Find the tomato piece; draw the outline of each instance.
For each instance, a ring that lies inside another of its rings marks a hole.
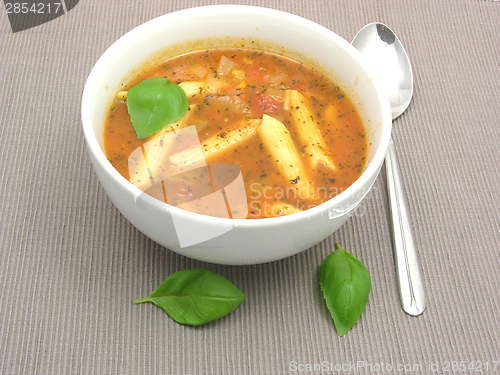
[[[169,201],[175,202],[181,199],[182,202],[189,201],[192,196],[193,196],[193,192],[191,188],[184,182],[180,181],[169,181],[164,184],[166,194]]]
[[[276,99],[271,96],[262,93],[257,95],[252,98],[254,107],[258,113],[259,117],[265,114],[274,114],[278,113],[282,111],[282,107]]]
[[[249,75],[253,81],[260,83],[267,79],[270,75],[270,71],[266,70],[266,68],[262,67],[254,66],[252,66],[247,69],[248,76]]]

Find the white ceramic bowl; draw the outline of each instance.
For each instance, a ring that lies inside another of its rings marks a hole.
[[[316,244],[330,235],[342,225],[365,196],[378,176],[389,142],[392,122],[388,100],[378,88],[376,80],[359,52],[346,41],[331,31],[313,22],[291,14],[265,8],[230,5],[223,5],[186,9],[156,18],[130,31],[114,43],[99,59],[88,78],[83,94],[82,105],[83,128],[90,157],[96,173],[109,197],[125,217],[144,234],[169,249],[186,256],[205,261],[224,264],[254,264],[271,261],[291,256]],[[266,47],[319,67],[332,76],[356,103],[363,118],[371,145],[367,165],[361,176],[347,189],[332,199],[314,208],[289,216],[267,219],[244,220],[216,218],[193,213],[169,206],[143,194],[138,202],[140,191],[120,175],[108,161],[102,149],[102,127],[106,112],[120,83],[141,66],[173,53],[202,46],[232,43],[259,46],[264,39]]]

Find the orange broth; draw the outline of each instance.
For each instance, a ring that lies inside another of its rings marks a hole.
[[[350,186],[361,174],[364,168],[367,154],[367,141],[362,121],[354,105],[337,84],[321,73],[294,60],[277,54],[249,49],[213,48],[180,55],[146,70],[129,82],[123,89],[127,90],[145,79],[153,77],[164,77],[177,84],[186,81],[209,81],[214,84],[193,97],[189,97],[189,103],[192,107],[189,119],[190,124],[196,125],[201,144],[208,138],[217,134],[223,134],[225,129],[245,119],[259,119],[266,114],[280,121],[290,131],[297,150],[303,162],[313,194],[305,197],[293,190],[295,181],[286,179],[278,168],[256,132],[246,139],[215,155],[207,157],[206,163],[232,163],[240,168],[246,192],[248,208],[247,219],[271,217],[308,209],[332,198]],[[104,150],[108,159],[120,174],[130,181],[129,170],[129,157],[134,150],[154,138],[155,134],[142,140],[138,139],[131,123],[125,101],[117,100],[110,107],[103,131]],[[321,163],[312,163],[303,143],[297,135],[297,127],[284,103],[285,90],[297,90],[305,97],[312,114],[313,120],[335,162],[335,169],[330,168]],[[179,196],[189,196],[191,189],[188,182],[179,185]],[[220,74],[220,69],[227,70],[228,66],[220,66],[222,58],[231,69]],[[203,211],[207,215],[220,216],[217,212]],[[294,209],[285,212],[283,203]],[[156,197],[165,200],[165,194]]]

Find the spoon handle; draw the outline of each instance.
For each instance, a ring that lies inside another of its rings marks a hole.
[[[394,255],[401,304],[404,311],[410,315],[416,316],[422,314],[426,307],[426,300],[416,252],[412,236],[408,212],[403,189],[402,180],[398,165],[393,141],[391,138],[385,159],[390,210],[391,211]]]

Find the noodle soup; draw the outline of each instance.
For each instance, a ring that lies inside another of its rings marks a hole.
[[[104,150],[107,158],[121,175],[144,192],[169,204],[209,216],[254,219],[288,215],[312,208],[334,197],[351,185],[363,173],[367,155],[367,139],[362,121],[353,103],[337,84],[315,69],[292,59],[276,54],[259,50],[230,48],[210,48],[180,55],[143,71],[126,84],[109,110],[103,130]],[[127,110],[126,92],[139,83],[152,77],[163,77],[183,88],[190,106],[183,117],[149,137],[138,139]],[[214,171],[222,165],[234,166],[224,175],[225,184],[217,184]],[[185,142],[171,142],[175,135],[189,130],[194,135]],[[207,202],[206,198],[220,190],[224,192],[219,198],[223,206]],[[226,186],[239,178],[241,182],[232,198]]]

